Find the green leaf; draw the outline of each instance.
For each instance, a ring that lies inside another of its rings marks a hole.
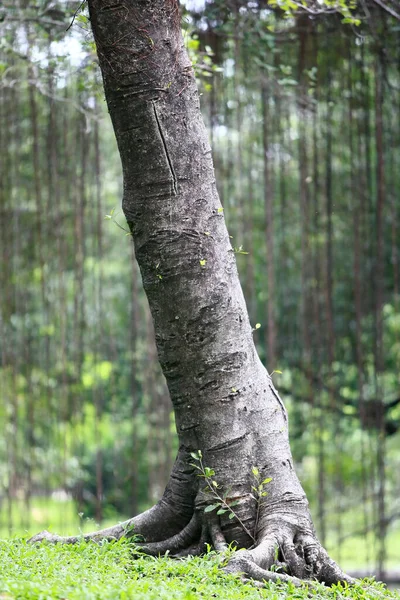
[[[193,459],[198,460],[200,460],[200,457],[198,453],[192,452],[191,451],[190,455]]]
[[[256,323],[255,328],[256,330],[260,328],[261,326],[261,324],[260,323]]]
[[[262,481],[262,485],[264,485],[272,481],[272,478],[270,477],[268,478],[267,478]]]
[[[232,512],[231,514],[230,512],[229,519],[233,519],[236,515]]]
[[[220,506],[220,503],[216,504],[214,504],[206,506],[204,510],[205,513],[211,512]]]
[[[199,261],[201,266],[205,266],[207,261],[205,260],[207,259],[202,259]]]
[[[222,213],[224,209],[222,208],[224,207],[219,207],[218,209],[218,213]]]
[[[88,19],[85,15],[81,14],[78,14],[76,18],[77,22],[79,22],[83,24],[87,24],[88,23]]]
[[[243,245],[241,245],[238,247],[235,246],[233,249],[236,254],[245,254],[243,255],[249,254],[249,253],[243,250]]]
[[[232,486],[230,486],[223,494],[223,499],[225,500],[229,495],[232,489]]]
[[[351,24],[357,26],[359,26],[361,22],[360,19],[355,18],[351,17],[347,17],[343,19],[342,18],[342,23],[345,24]]]
[[[255,477],[257,477],[259,475],[259,471],[257,467],[253,466],[252,468],[252,472]]]
[[[221,508],[217,511],[217,515],[221,515],[226,513],[227,511],[228,513],[228,509]]]

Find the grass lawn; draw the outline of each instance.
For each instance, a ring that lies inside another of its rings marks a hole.
[[[44,529],[63,535],[75,535],[81,532],[85,533],[96,530],[98,526],[93,519],[79,518],[76,506],[72,499],[61,502],[51,498],[33,497],[32,501],[31,512],[28,520],[23,500],[14,501],[10,529],[9,524],[9,517],[5,505],[0,506],[0,538],[29,537]],[[357,570],[361,569],[367,573],[373,574],[376,566],[376,542],[373,537],[372,532],[366,536],[351,537],[343,541],[339,549],[336,540],[335,531],[329,531],[326,548],[331,556],[338,561],[345,571]],[[400,566],[400,522],[398,522],[388,530],[386,542],[387,551],[386,566],[387,570],[398,570]],[[122,515],[118,515],[102,522],[101,528],[107,527],[127,518]],[[354,511],[348,514],[349,523],[345,522],[346,529],[350,531],[355,528],[353,524],[357,516]]]
[[[29,527],[24,527],[21,518],[23,507],[15,506],[13,517],[14,526],[10,532],[6,526],[7,515],[0,510],[0,538],[7,538],[11,534],[13,539],[0,540],[0,600],[22,599],[41,600],[49,599],[70,600],[112,599],[187,600],[219,598],[229,600],[245,598],[249,600],[258,599],[282,600],[287,599],[329,599],[352,598],[356,600],[374,600],[380,598],[400,598],[400,593],[365,584],[348,590],[337,588],[331,590],[320,586],[315,589],[291,589],[285,585],[268,584],[261,589],[250,583],[244,584],[237,578],[224,574],[220,568],[223,558],[212,552],[203,559],[195,558],[177,561],[166,558],[157,559],[136,555],[130,542],[106,543],[99,545],[84,543],[72,546],[55,546],[44,544],[32,547],[21,538],[36,533],[44,528],[62,534],[75,534],[80,531],[92,531],[96,529],[94,521],[78,517],[75,504],[71,501],[61,503],[50,499],[34,498]],[[341,558],[340,564],[346,569],[366,566],[366,540],[359,538],[351,538],[344,543],[339,554],[331,538],[330,550],[334,558]],[[388,538],[388,560],[391,568],[399,567],[396,557],[400,555],[400,529],[390,531]],[[102,524],[102,528],[119,521],[115,518]]]
[[[129,600],[189,600],[221,598],[226,600],[241,599],[251,600],[260,599],[276,600],[291,599],[337,599],[352,598],[356,600],[375,600],[381,598],[400,599],[400,593],[392,591],[371,582],[345,589],[340,586],[330,589],[320,585],[314,588],[295,588],[287,585],[269,584],[260,589],[251,583],[242,583],[238,577],[224,574],[220,568],[225,558],[211,551],[205,558],[190,558],[182,560],[174,560],[167,558],[154,558],[137,555],[131,542],[123,541],[98,545],[84,542],[74,545],[53,545],[43,544],[35,546],[27,545],[25,540],[0,540],[0,600],[18,599],[41,600],[51,599],[68,600]]]
[[[84,516],[81,520],[78,515],[76,504],[72,499],[61,501],[50,498],[33,497],[29,519],[27,515],[24,500],[14,500],[12,510],[10,527],[8,512],[4,502],[0,507],[0,539],[31,536],[44,529],[63,535],[75,535],[80,532],[94,531],[99,528],[94,519],[89,519]],[[372,532],[365,536],[350,537],[344,540],[339,548],[336,542],[336,536],[334,530],[329,530],[326,548],[331,556],[341,564],[345,570],[363,568],[374,565],[373,558],[376,552],[376,543],[373,538]],[[400,564],[400,520],[387,531],[387,555],[386,566],[388,570],[399,568]],[[358,515],[356,510],[348,511],[347,520],[343,522],[344,530],[349,531],[362,528],[357,519]],[[101,524],[102,529],[130,517],[122,515],[117,515],[104,520]]]

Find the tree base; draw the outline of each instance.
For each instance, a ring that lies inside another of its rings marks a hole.
[[[244,579],[250,579],[261,582],[266,581],[275,581],[290,582],[297,586],[317,581],[329,586],[342,582],[350,585],[356,583],[355,579],[345,574],[329,556],[316,537],[293,526],[293,522],[275,521],[270,532],[265,532],[253,547],[237,551],[224,568],[225,573],[241,573]],[[222,552],[229,548],[222,530],[219,517],[215,514],[196,509],[188,523],[178,533],[161,540],[140,544],[140,551],[149,555],[158,556],[167,553],[176,558],[205,554],[210,545],[214,550]],[[44,531],[30,538],[29,543],[38,543],[44,541],[51,543],[75,543],[81,540],[99,542],[105,539],[111,541],[143,534],[146,530],[153,530],[159,517],[159,530],[165,528],[166,505],[159,503],[151,509],[132,519],[109,528],[80,536],[71,536],[63,537]]]

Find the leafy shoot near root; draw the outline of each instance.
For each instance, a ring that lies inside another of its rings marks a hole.
[[[212,498],[212,502],[205,507],[204,512],[207,513],[217,510],[216,514],[220,516],[229,512],[228,518],[237,520],[245,532],[252,540],[255,545],[260,509],[264,499],[268,494],[264,488],[273,478],[268,478],[262,479],[257,467],[252,466],[252,473],[254,480],[254,484],[251,488],[252,491],[250,495],[256,502],[256,513],[255,526],[252,534],[248,528],[234,509],[239,503],[239,501],[229,497],[231,487],[224,491],[221,490],[219,485],[215,478],[215,470],[204,465],[202,453],[199,449],[197,452],[192,452],[191,455],[195,462],[190,465],[199,471],[198,476],[204,478],[205,484],[205,492]]]

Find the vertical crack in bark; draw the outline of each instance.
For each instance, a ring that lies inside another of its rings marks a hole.
[[[288,422],[287,412],[282,400],[280,398],[278,394],[275,390],[273,386],[269,385],[270,389],[277,400],[282,410],[284,418],[285,421]]]
[[[172,163],[168,150],[166,141],[157,112],[156,105],[155,101],[153,99],[152,103],[155,117],[158,128],[166,156],[171,174],[172,175],[173,195],[177,195],[178,191],[177,186],[177,179]]]

